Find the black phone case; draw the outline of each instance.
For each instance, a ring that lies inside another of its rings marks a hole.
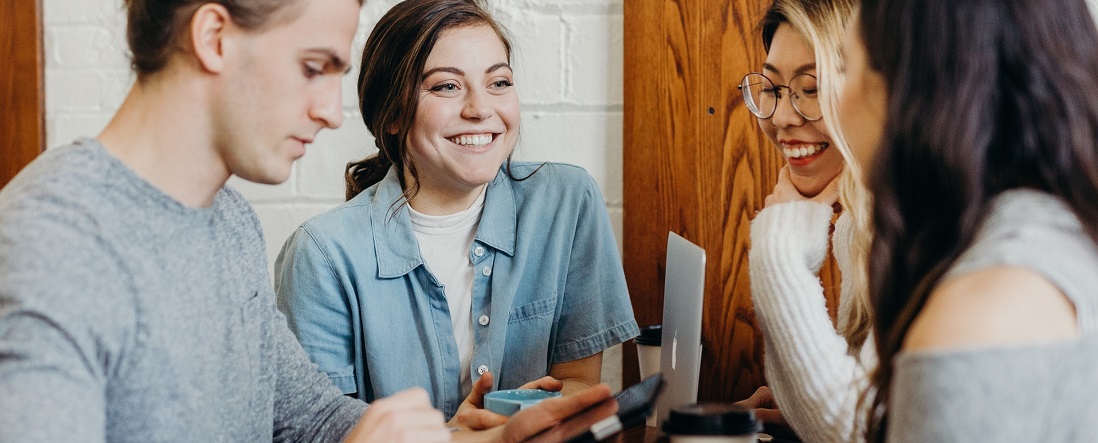
[[[656,401],[664,386],[664,382],[661,374],[657,373],[621,392],[615,397],[619,407],[617,414],[623,430],[630,429],[639,425],[643,425],[645,420],[652,412]],[[596,443],[595,437],[591,432],[585,432],[567,441],[569,443]]]

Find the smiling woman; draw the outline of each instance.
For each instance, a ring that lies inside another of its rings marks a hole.
[[[589,174],[575,166],[511,161],[519,135],[520,110],[507,35],[478,2],[470,0],[409,0],[393,6],[371,33],[363,53],[359,81],[360,109],[380,153],[347,166],[348,202],[303,224],[287,241],[274,267],[280,306],[309,355],[345,393],[370,401],[415,385],[427,389],[435,406],[458,424],[498,423],[503,418],[479,409],[482,394],[494,388],[537,387],[569,393],[600,381],[602,350],[638,335],[616,246],[601,192]],[[479,416],[476,423],[461,418]]]
[[[785,421],[806,441],[837,442],[859,440],[862,436],[857,404],[876,359],[869,335],[869,307],[865,287],[864,247],[868,242],[867,217],[862,188],[843,158],[848,155],[844,133],[837,129],[835,105],[843,84],[837,53],[846,23],[855,8],[852,0],[775,0],[761,22],[762,42],[768,53],[761,72],[746,75],[740,85],[746,103],[766,136],[780,149],[787,162],[763,210],[752,220],[749,259],[752,298],[766,347],[766,373],[771,390],[760,390],[745,402],[748,406],[772,408],[774,403],[781,405],[780,416],[774,411],[759,411],[764,420]],[[837,322],[833,323],[822,300],[825,294],[818,275],[830,243],[842,275]],[[843,211],[836,221],[835,212]]]
[[[787,160],[790,181],[800,194],[810,197],[820,194],[844,167],[840,151],[832,148],[832,136],[824,121],[817,79],[817,57],[808,30],[796,29],[781,10],[785,3],[775,2],[763,24],[763,41],[767,56],[761,73],[748,74],[741,85],[748,107],[758,119],[759,126]],[[800,9],[791,6],[784,9],[796,11]],[[821,6],[818,10],[826,10],[827,6]],[[799,15],[809,15],[807,10]]]
[[[414,124],[408,136],[409,157],[417,172],[413,175],[410,168],[404,172],[404,183],[418,187],[419,192],[410,199],[413,209],[429,215],[443,215],[456,212],[469,207],[487,182],[494,178],[503,162],[509,158],[517,142],[519,125],[519,100],[513,84],[513,72],[507,61],[508,55],[497,33],[488,25],[456,28],[446,31],[436,44],[426,62]],[[470,51],[465,48],[481,49]]]

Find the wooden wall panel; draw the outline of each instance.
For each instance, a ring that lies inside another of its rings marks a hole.
[[[642,326],[661,322],[666,232],[674,230],[707,250],[706,295],[703,328],[704,348],[700,400],[734,400],[746,397],[763,383],[763,345],[751,302],[747,262],[750,221],[772,188],[783,160],[757,127],[757,123],[744,106],[736,85],[745,73],[758,70],[765,58],[755,25],[769,3],[765,0],[643,0],[624,3],[624,266],[638,323]],[[627,386],[637,381],[635,346],[626,345],[623,380]],[[822,275],[825,287],[838,287],[834,261],[829,258]],[[834,291],[829,291],[829,303],[834,317]]]
[[[42,43],[41,0],[0,0],[0,61],[0,107],[0,187],[6,185],[19,170],[41,153],[45,146],[44,103],[44,85],[42,71]]]

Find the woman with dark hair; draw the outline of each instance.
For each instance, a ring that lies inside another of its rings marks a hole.
[[[396,4],[373,29],[363,53],[358,85],[363,121],[374,136],[379,154],[347,166],[348,202],[304,223],[287,241],[275,265],[275,283],[280,306],[307,352],[344,392],[369,401],[418,385],[428,390],[435,406],[453,418],[465,399],[475,406],[481,394],[493,388],[516,388],[547,375],[561,381],[539,379],[533,385],[563,390],[566,394],[600,381],[603,350],[638,335],[615,239],[599,188],[582,168],[560,164],[511,161],[519,135],[520,111],[511,63],[511,46],[500,26],[475,0],[410,0]]]
[[[867,0],[843,47],[848,79],[840,103],[840,119],[857,162],[864,166],[874,201],[874,233],[869,270],[880,369],[872,375],[869,439],[877,441],[1091,441],[1098,432],[1098,376],[1098,245],[1098,102],[1089,96],[1098,89],[1098,36],[1085,0],[1043,0],[1023,1]]]

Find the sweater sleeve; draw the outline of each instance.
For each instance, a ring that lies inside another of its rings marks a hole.
[[[277,374],[275,402],[274,442],[320,441],[341,441],[365,411],[366,405],[360,401],[343,395],[331,382],[310,360],[285,324],[285,317],[272,306],[271,310],[274,318],[272,345],[278,349]]]
[[[128,280],[110,248],[86,231],[86,224],[59,217],[33,217],[4,220],[0,219],[0,376],[0,442],[35,441],[63,442],[72,441],[94,442],[105,441],[107,420],[107,380],[124,359],[121,350],[132,342],[135,321]]]
[[[813,202],[803,201],[779,204],[765,209],[752,221],[749,260],[752,297],[763,334],[766,351],[766,374],[776,400],[785,418],[803,440],[817,442],[861,441],[862,437],[859,424],[862,414],[857,413],[858,401],[866,380],[865,370],[857,358],[851,355],[845,339],[838,334],[828,315],[822,287],[817,275],[827,251],[828,233],[832,210],[829,206]],[[835,238],[836,243],[849,241],[849,238]]]

